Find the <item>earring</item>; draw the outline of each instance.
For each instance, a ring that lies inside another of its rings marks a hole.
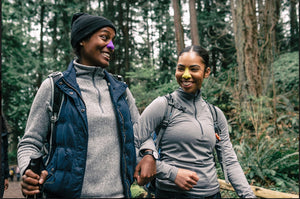
[[[80,46],[83,46],[83,43],[81,41]]]

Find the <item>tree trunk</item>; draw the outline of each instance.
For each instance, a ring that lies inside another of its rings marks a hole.
[[[175,33],[175,37],[177,50],[177,54],[178,54],[183,50],[185,46],[184,45],[184,40],[183,27],[181,22],[180,5],[179,7],[180,1],[181,0],[172,0],[172,3],[174,11],[174,17]]]
[[[296,11],[296,6],[297,0],[290,0],[290,33],[291,37],[290,42],[290,47],[291,51],[297,51],[299,48],[299,29],[297,19],[298,17]]]
[[[271,65],[274,61],[274,57],[278,52],[276,40],[276,28],[279,18],[280,0],[273,0],[271,1],[266,1],[264,7],[262,15],[263,13],[262,19],[263,17],[262,24],[259,25],[262,27],[260,35],[262,36],[262,41],[261,39],[262,46],[260,47],[260,51],[259,55],[260,59],[260,64],[262,68],[262,73],[263,85],[262,83],[263,93],[261,94],[266,94],[268,90],[270,79],[271,81]]]
[[[200,45],[199,39],[199,35],[197,22],[197,18],[196,7],[195,0],[189,0],[189,4],[190,18],[190,27],[191,33],[192,45]]]
[[[235,46],[237,55],[238,71],[238,90],[239,96],[236,98],[240,99],[240,102],[243,102],[246,96],[246,83],[245,85],[246,80],[245,69],[244,67],[245,57],[243,49],[245,44],[245,36],[243,33],[243,29],[245,29],[245,26],[242,18],[243,14],[243,5],[242,1],[237,0],[232,0],[230,1],[231,5],[231,10],[232,16],[233,26],[235,37],[234,36],[235,42]]]
[[[125,48],[125,73],[128,72],[129,72],[130,68],[129,51],[130,44],[129,27],[130,20],[129,17],[129,4],[127,0],[126,3],[126,23],[124,27],[125,28],[124,31]],[[130,84],[129,79],[130,78],[125,78],[125,83],[126,81],[128,85]]]
[[[262,91],[261,69],[259,64],[258,55],[258,42],[257,35],[258,37],[257,29],[256,12],[255,8],[256,2],[255,0],[231,0],[231,9],[233,20],[235,36],[235,42],[237,53],[237,57],[239,77],[239,89],[240,95],[239,97],[241,101],[245,100],[247,95],[258,97]]]
[[[52,30],[53,28],[52,38],[53,42],[52,43],[52,49],[53,59],[56,60],[57,60],[58,56],[58,50],[57,52],[58,42],[57,35],[58,17],[58,13],[55,9],[54,11],[53,24]],[[57,6],[57,0],[55,0],[54,4],[55,6],[56,8]]]
[[[42,73],[44,66],[43,62],[44,58],[44,44],[43,39],[44,35],[43,31],[44,27],[44,23],[45,9],[44,0],[41,0],[40,5],[41,5],[40,16],[40,34],[39,51],[39,63],[40,63],[39,67],[37,71],[37,80],[36,84],[38,88],[41,85],[43,76],[43,71]]]

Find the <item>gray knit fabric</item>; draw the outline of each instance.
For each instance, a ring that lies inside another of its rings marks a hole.
[[[101,67],[84,66],[75,63],[76,75],[76,79],[81,91],[82,97],[85,102],[87,113],[89,134],[88,141],[88,146],[86,168],[82,190],[82,194],[81,197],[123,197],[123,188],[121,179],[120,160],[120,145],[118,133],[116,117],[111,99],[106,80],[104,78],[104,73]]]

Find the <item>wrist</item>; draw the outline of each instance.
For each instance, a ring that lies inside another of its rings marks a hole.
[[[152,150],[144,150],[140,151],[140,156],[143,157],[147,155],[152,155],[152,156],[155,160],[159,159],[159,156],[157,152]]]

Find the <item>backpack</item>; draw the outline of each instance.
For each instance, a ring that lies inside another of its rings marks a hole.
[[[171,94],[170,94],[163,96],[167,99],[168,105],[168,106],[166,110],[162,121],[155,130],[152,135],[156,148],[156,149],[160,155],[160,143],[163,135],[167,127],[171,121],[171,117],[173,109],[175,108],[184,112],[186,108],[181,106],[179,103],[175,102]],[[217,140],[217,144],[221,139],[220,138],[221,130],[218,123],[218,115],[215,106],[205,101],[207,104],[211,113],[213,120],[215,135]],[[150,195],[155,193],[155,184],[156,178],[154,178],[154,179],[143,187],[147,191],[148,195],[147,197],[151,197],[152,196]],[[225,174],[226,169],[224,169],[224,171],[226,182],[228,182],[226,172]]]

